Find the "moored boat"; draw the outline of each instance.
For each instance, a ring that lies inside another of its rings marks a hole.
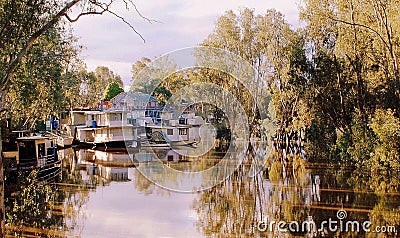
[[[76,138],[81,144],[88,144],[100,149],[102,148],[107,149],[117,148],[124,149],[127,147],[135,147],[139,146],[137,138],[137,127],[127,123],[126,115],[127,111],[111,109],[113,110],[101,111],[91,111],[85,113],[86,121],[86,125],[77,127]]]
[[[68,147],[72,146],[73,142],[73,140],[74,138],[70,136],[59,136],[58,138],[57,136],[57,141],[56,141],[58,146],[61,147],[65,148]]]
[[[60,174],[61,170],[60,166],[61,162],[58,158],[57,151],[57,147],[54,138],[46,136],[38,135],[28,136],[20,137],[16,139],[17,143],[17,151],[12,151],[4,152],[3,155],[7,161],[8,159],[12,165],[10,169],[11,172],[16,171],[23,171],[35,169],[38,169],[38,177],[43,180],[48,180],[53,178]]]

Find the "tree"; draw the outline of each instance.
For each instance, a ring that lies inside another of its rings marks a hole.
[[[385,142],[374,143],[380,136],[372,119],[377,117],[375,111],[389,110],[395,119],[399,117],[400,99],[399,101],[400,90],[398,62],[398,36],[400,29],[397,18],[399,12],[397,0],[382,1],[374,0],[363,1],[359,0],[342,0],[338,1],[326,0],[321,1],[307,0],[301,11],[300,18],[306,22],[305,35],[310,56],[309,83],[305,96],[312,120],[310,131],[314,131],[310,144],[309,156],[321,158],[336,158],[342,161],[350,160],[359,164],[368,166],[376,146]],[[314,153],[318,151],[325,151],[323,156]],[[378,118],[383,115],[378,112]],[[325,144],[324,148],[320,147]]]
[[[57,115],[67,107],[71,97],[74,97],[73,92],[79,96],[79,83],[71,75],[73,68],[79,61],[73,59],[77,57],[78,51],[73,44],[73,39],[68,35],[58,28],[53,28],[48,31],[42,37],[38,39],[37,44],[30,48],[27,53],[27,57],[23,59],[21,66],[15,71],[18,73],[11,77],[13,82],[6,96],[5,105],[8,109],[7,117],[11,119],[14,128],[21,129],[29,129],[34,127],[37,120],[44,120],[48,116],[52,114]]]
[[[103,98],[106,101],[108,101],[114,97],[122,92],[124,92],[124,90],[119,86],[117,82],[110,82],[105,90]]]
[[[249,62],[255,70],[256,74],[252,83],[255,87],[255,93],[249,94],[244,87],[230,86],[228,87],[243,104],[248,116],[251,129],[253,134],[260,135],[256,107],[262,102],[266,108],[270,102],[276,110],[275,117],[279,136],[283,138],[293,134],[293,130],[298,130],[306,124],[302,117],[300,111],[305,111],[305,104],[299,92],[303,90],[306,83],[306,70],[308,66],[304,49],[305,43],[301,31],[294,31],[286,21],[283,14],[271,8],[262,15],[255,15],[253,10],[245,8],[240,10],[239,15],[229,10],[217,20],[215,29],[203,43],[203,45],[222,48],[238,55]],[[220,75],[201,69],[201,71],[216,82],[222,82],[228,78],[222,79]]]
[[[107,85],[108,83],[115,82],[122,88],[124,87],[123,82],[120,76],[116,74],[107,67],[103,66],[99,66],[94,70],[95,75],[100,83],[100,84],[104,84]]]
[[[149,58],[144,57],[140,60],[135,62],[132,66],[132,77],[131,84],[129,89],[130,91],[146,93],[156,97],[161,104],[165,104],[172,94],[174,92],[186,84],[181,72],[176,72],[176,64],[171,60],[167,58],[166,60],[162,61],[158,60],[157,63],[153,63]],[[166,78],[162,78],[164,74],[169,73],[171,74]],[[139,74],[144,78],[137,78]]]
[[[81,16],[109,13],[120,19],[125,23],[143,39],[143,38],[129,22],[112,10],[113,1],[89,0],[51,1],[50,0],[38,1],[21,0],[23,1],[5,0],[0,2],[0,49],[0,70],[1,74],[0,83],[0,113],[9,110],[4,103],[7,94],[13,84],[13,76],[21,65],[31,47],[36,43],[38,39],[44,35],[48,30],[57,26],[65,19],[71,22],[78,21]],[[0,201],[2,213],[0,218],[0,236],[3,236],[4,226],[4,221],[3,196],[4,186],[1,182],[0,187]],[[132,1],[125,1],[127,9],[131,5],[141,17],[151,21],[141,15]],[[79,13],[73,17],[71,14],[73,7],[80,8],[75,10]],[[2,171],[4,165],[0,164],[0,180],[2,181]],[[2,151],[0,142],[0,152]]]
[[[89,73],[85,71],[81,72],[85,78],[82,85],[83,93],[85,95],[86,103],[95,103],[99,101],[104,98],[106,88],[111,82],[116,82],[119,87],[123,88],[123,83],[120,76],[116,74],[108,68],[104,66],[98,66],[94,72],[89,72]]]

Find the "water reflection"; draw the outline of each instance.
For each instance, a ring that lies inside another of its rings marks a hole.
[[[59,156],[62,160],[62,174],[59,180],[52,184],[55,194],[53,207],[50,211],[52,224],[33,234],[40,235],[96,237],[102,236],[123,237],[129,236],[150,237],[166,236],[175,237],[195,237],[210,236],[225,237],[324,237],[395,237],[399,235],[398,231],[381,234],[369,232],[332,232],[326,227],[320,230],[308,232],[300,230],[293,232],[281,232],[278,226],[259,231],[259,221],[292,222],[313,221],[320,229],[320,224],[329,219],[337,220],[337,211],[341,209],[348,213],[344,221],[369,221],[376,226],[393,225],[400,230],[400,182],[398,174],[386,174],[386,170],[370,172],[347,167],[307,163],[303,159],[293,158],[289,161],[268,160],[256,176],[249,176],[254,159],[265,155],[265,151],[253,149],[245,156],[242,164],[229,178],[211,189],[199,193],[183,194],[164,190],[145,178],[136,168],[143,165],[150,170],[155,157],[151,151],[144,149],[136,151],[132,158],[125,152],[111,152],[92,150],[75,150],[71,148],[59,151]],[[185,152],[168,149],[158,149],[154,152],[161,161],[171,168],[183,171],[196,171],[211,167],[220,161],[221,155],[214,151],[200,157],[189,157]],[[150,172],[164,179],[169,175],[155,169]],[[167,178],[176,180],[180,178]]]
[[[182,234],[187,234],[192,237],[201,236],[192,224],[195,222],[195,214],[190,208],[191,201],[193,200],[194,194],[179,194],[171,193],[156,186],[141,175],[134,165],[141,166],[142,163],[151,163],[152,159],[150,151],[146,150],[137,151],[133,159],[127,153],[119,152],[110,152],[86,150],[80,150],[75,152],[77,162],[76,167],[81,171],[81,177],[85,180],[97,181],[90,183],[96,186],[90,192],[85,211],[87,218],[80,220],[84,225],[82,230],[73,232],[75,235],[79,235],[83,237],[102,237],[106,236],[113,237],[155,237],[163,235],[174,237],[180,236]],[[179,230],[175,225],[179,223]]]
[[[294,160],[290,162],[275,161],[270,163],[267,169],[253,178],[246,176],[250,168],[252,158],[251,153],[246,163],[242,164],[235,174],[219,186],[203,193],[192,203],[198,214],[198,228],[207,236],[226,234],[227,236],[286,237],[319,237],[323,236],[358,237],[376,237],[377,233],[366,233],[360,227],[360,232],[347,232],[345,228],[341,231],[333,231],[326,226],[319,230],[307,232],[307,229],[298,229],[294,226],[293,232],[289,231],[287,225],[293,221],[297,222],[301,225],[305,221],[314,222],[318,230],[322,223],[330,219],[340,221],[337,216],[338,209],[344,210],[348,213],[343,225],[347,221],[370,221],[372,225],[370,228],[377,226],[396,226],[397,232],[387,232],[379,235],[386,237],[395,237],[399,235],[398,231],[400,223],[400,207],[399,180],[395,177],[366,176],[367,171],[356,171],[352,168],[333,167],[321,164],[312,164]],[[276,224],[281,221],[286,222],[286,226],[281,228]],[[266,226],[258,227],[261,221],[265,221]]]

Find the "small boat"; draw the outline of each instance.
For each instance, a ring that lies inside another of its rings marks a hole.
[[[47,132],[45,133],[55,138],[56,142],[58,147],[60,147],[64,148],[72,146],[72,145],[74,138],[72,136],[68,136],[63,134],[56,134],[51,132]]]
[[[57,138],[56,142],[58,147],[66,148],[72,146],[74,138],[72,136],[60,135],[62,136],[57,136]]]
[[[195,146],[198,142],[194,140],[187,140],[177,141],[179,140],[173,141],[171,140],[164,131],[155,131],[151,133],[150,139],[144,139],[140,142],[140,146],[143,147],[162,147],[162,148],[166,147],[187,146]]]
[[[10,163],[15,165],[10,168],[11,172],[18,171],[23,171],[35,169],[38,169],[38,177],[43,180],[49,180],[54,178],[61,173],[61,162],[58,158],[57,151],[57,147],[54,138],[46,136],[38,135],[30,136],[19,137],[16,139],[17,143],[17,150],[3,153],[4,158],[12,161]]]

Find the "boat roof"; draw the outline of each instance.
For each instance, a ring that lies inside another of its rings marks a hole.
[[[85,130],[95,130],[108,129],[121,128],[125,128],[129,127],[134,128],[139,126],[135,126],[130,124],[125,124],[127,125],[123,125],[107,126],[90,127],[83,126],[85,127],[79,127],[78,129],[82,131]]]
[[[121,109],[116,109],[112,108],[107,110],[101,111],[88,111],[84,113],[88,115],[97,114],[113,113],[125,113],[129,112],[129,111]]]
[[[103,112],[101,111],[85,111],[84,114],[100,114]]]
[[[180,124],[175,126],[159,125],[147,125],[144,127],[159,129],[167,129],[182,128],[190,128],[194,126],[190,125],[184,125]]]
[[[24,137],[20,137],[16,139],[19,140],[42,140],[46,139],[50,140],[51,139],[50,137],[42,136],[28,136]]]
[[[103,112],[107,113],[127,113],[128,111],[129,110],[120,109],[110,108],[112,109],[108,109]]]

